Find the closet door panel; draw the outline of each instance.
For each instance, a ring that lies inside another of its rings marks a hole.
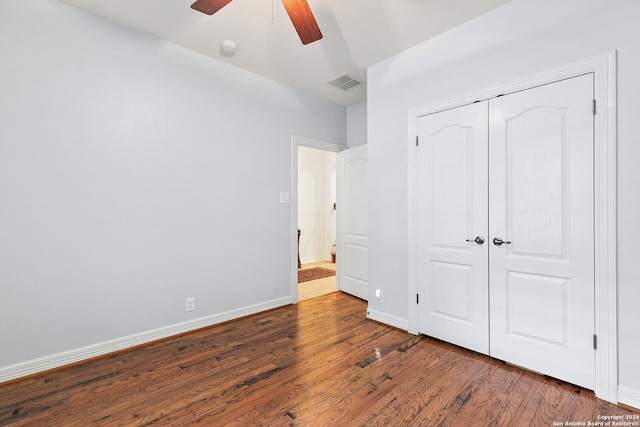
[[[417,278],[420,297],[419,314],[419,332],[486,354],[489,350],[488,323],[487,245],[484,241],[487,237],[487,102],[462,107],[419,118],[419,145],[417,149],[416,194],[414,210],[417,247]]]
[[[490,100],[489,211],[489,275],[491,302],[490,309],[490,354],[495,357],[593,390],[595,382],[595,353],[592,347],[594,326],[593,141],[593,118],[591,110],[593,81],[592,75],[584,75]]]

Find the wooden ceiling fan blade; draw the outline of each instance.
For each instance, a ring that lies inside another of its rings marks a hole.
[[[204,13],[208,15],[212,15],[218,11],[233,0],[196,0],[191,6],[191,8],[200,12]]]
[[[320,40],[323,36],[320,30],[313,14],[308,4],[307,0],[281,0],[301,40],[304,45]]]

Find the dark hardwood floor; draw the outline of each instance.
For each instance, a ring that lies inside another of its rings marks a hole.
[[[598,415],[640,415],[640,412],[596,399],[593,393],[565,383],[528,372],[481,355],[432,339],[414,336],[365,319],[366,303],[341,293],[335,293],[286,307],[42,374],[0,385],[0,426],[131,426],[164,425],[367,426],[550,426],[554,423],[598,421]]]

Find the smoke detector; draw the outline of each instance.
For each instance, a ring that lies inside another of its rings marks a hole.
[[[223,42],[222,40],[220,51],[223,56],[230,57],[232,56],[236,53],[237,49],[237,45],[234,41],[230,40],[224,40]]]

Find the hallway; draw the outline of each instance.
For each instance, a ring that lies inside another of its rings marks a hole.
[[[298,301],[306,300],[331,293],[336,291],[336,276],[333,276],[309,281],[298,284]],[[301,269],[303,270],[318,267],[334,270],[336,270],[336,264],[328,261],[319,261],[317,262],[303,264]]]

